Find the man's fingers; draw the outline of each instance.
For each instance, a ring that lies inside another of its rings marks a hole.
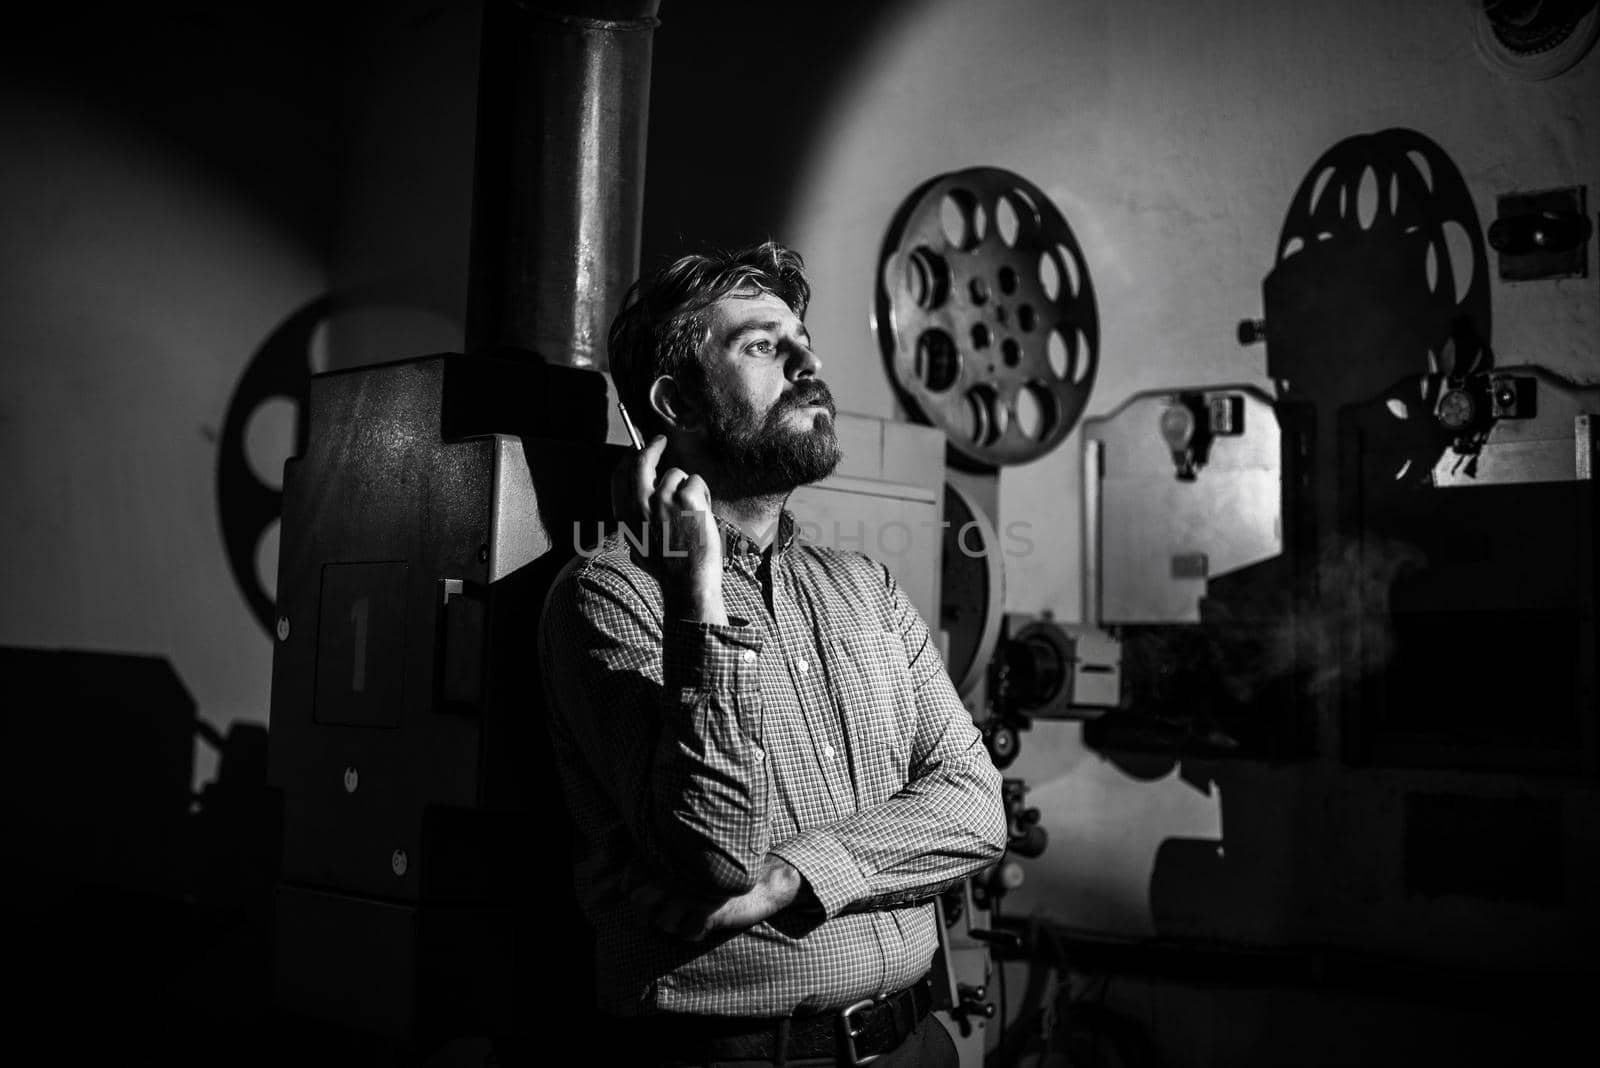
[[[692,511],[710,511],[711,503],[709,489],[703,478],[698,473],[689,476],[677,487],[677,493],[685,508]]]
[[[693,521],[677,527],[684,536],[692,538],[696,544],[702,543],[714,527],[709,489],[700,475],[690,475],[676,485],[672,498],[673,507],[680,516]]]
[[[668,500],[672,500],[691,477],[680,468],[671,467],[658,476],[653,491],[653,496]]]
[[[672,937],[695,941],[703,939],[715,925],[709,919],[724,903],[669,891],[660,882],[653,882],[635,889],[629,895],[629,902],[643,921],[655,929]]]
[[[642,504],[649,500],[657,482],[659,464],[667,444],[665,435],[657,435],[651,439],[637,455],[634,467],[634,489],[637,500]]]
[[[617,518],[626,522],[647,518],[650,513],[650,498],[656,483],[659,461],[666,447],[666,437],[657,434],[643,449],[627,454],[612,470],[611,493],[613,512]]]
[[[680,897],[673,897],[662,903],[655,912],[653,920],[658,930],[676,937],[686,937],[686,933],[695,927],[690,918],[691,906],[687,899]]]
[[[653,491],[650,496],[650,513],[653,520],[658,523],[670,523],[678,509],[677,498],[678,487],[689,477],[680,468],[670,468],[659,476]]]
[[[667,445],[666,435],[658,434],[653,436],[640,452],[641,465],[647,469],[652,478]]]
[[[648,921],[655,929],[673,937],[693,940],[698,935],[702,934],[705,928],[703,911],[691,897],[669,894],[663,896],[649,912]]]

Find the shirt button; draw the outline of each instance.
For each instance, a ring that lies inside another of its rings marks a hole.
[[[825,744],[823,748],[826,758],[831,759],[835,756],[835,748],[830,744]]]
[[[747,663],[751,663],[755,661],[757,655],[754,650],[747,649],[743,652],[742,657],[743,661]]]
[[[766,755],[763,749],[756,747],[754,751],[754,760],[759,763],[764,760]]]
[[[807,672],[809,667],[807,660],[803,658],[799,658],[796,662],[796,667],[799,673],[803,674]]]

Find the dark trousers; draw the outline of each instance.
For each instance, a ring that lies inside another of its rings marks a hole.
[[[929,1013],[901,1044],[871,1062],[871,1068],[958,1068],[959,1057],[954,1043],[945,1027],[935,1015]],[[834,1058],[791,1058],[783,1061],[759,1060],[686,1060],[663,1057],[659,1049],[651,1050],[648,1043],[633,1041],[635,1036],[629,1035],[615,1063],[643,1068],[755,1068],[781,1064],[788,1068],[821,1068],[845,1063]]]

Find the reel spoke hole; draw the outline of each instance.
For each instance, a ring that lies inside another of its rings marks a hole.
[[[1020,223],[1014,203],[1009,195],[1003,195],[997,201],[995,207],[995,224],[997,233],[1003,243],[1008,247],[1014,247],[1020,228]]]
[[[1073,348],[1073,359],[1072,380],[1075,385],[1083,385],[1088,378],[1092,367],[1092,352],[1089,339],[1082,329],[1078,328],[1075,332],[1075,344]]]
[[[980,322],[974,324],[971,331],[972,345],[977,349],[985,349],[991,344],[991,332],[986,324]]]
[[[1032,441],[1044,439],[1053,431],[1057,417],[1056,396],[1043,382],[1028,382],[1018,393],[1015,402],[1015,425],[1022,435]]]
[[[1063,295],[1067,300],[1075,299],[1080,291],[1080,282],[1077,259],[1065,246],[1056,245],[1056,253],[1062,272]]]
[[[986,216],[982,205],[976,195],[965,189],[957,188],[949,191],[942,200],[940,210],[940,220],[944,235],[951,246],[961,251],[972,250],[984,239],[986,227]]]
[[[1319,203],[1329,181],[1334,176],[1334,167],[1325,167],[1315,180],[1308,202],[1309,212],[1314,214],[1318,208]]]
[[[914,302],[924,310],[933,310],[943,305],[948,297],[950,280],[948,266],[944,258],[927,246],[919,246],[906,258],[905,285]]]
[[[1017,367],[1021,361],[1021,348],[1016,339],[1008,337],[1003,340],[1001,347],[1003,361],[1007,367]]]
[[[1370,165],[1363,170],[1359,179],[1356,195],[1356,220],[1360,230],[1370,230],[1377,216],[1378,204],[1378,177]]]
[[[261,402],[249,415],[244,432],[244,452],[250,471],[264,487],[281,493],[284,461],[293,454],[299,406],[292,398],[276,394]]]
[[[1040,257],[1038,274],[1042,290],[1049,301],[1055,301],[1061,290],[1061,273],[1051,252],[1044,252]]]
[[[1018,278],[1016,271],[1009,265],[1002,265],[997,272],[998,284],[1002,293],[1009,295],[1015,292],[1017,286]]]
[[[990,293],[987,282],[981,278],[973,278],[970,283],[969,290],[973,303],[979,305],[986,303],[989,298]]]
[[[1049,331],[1046,347],[1047,361],[1053,374],[1060,380],[1067,380],[1071,377],[1073,369],[1072,353],[1069,345],[1059,328]]]
[[[1079,290],[1079,280],[1076,259],[1063,245],[1057,245],[1041,254],[1038,271],[1041,288],[1048,301],[1065,303],[1074,299]]]
[[[1036,315],[1032,306],[1028,304],[1021,304],[1017,310],[1017,324],[1025,332],[1030,332],[1036,327]]]
[[[270,599],[276,600],[276,584],[280,549],[281,531],[281,519],[273,519],[263,531],[256,545],[254,559],[257,579],[262,589]]]
[[[1004,433],[1008,423],[1008,409],[1000,403],[996,389],[986,384],[979,384],[966,393],[969,436],[971,443],[980,447],[993,446]]]
[[[1001,195],[996,205],[996,223],[1001,237],[1007,247],[1016,248],[1020,244],[1025,247],[1038,242],[1042,224],[1038,206],[1026,192],[1019,188],[1014,188]]]
[[[1032,198],[1019,187],[1003,192],[997,199],[995,209],[995,223],[998,236],[1007,247],[1014,248],[1020,243],[1025,245],[1037,241],[1041,224],[1039,210]]]
[[[919,336],[915,357],[915,370],[918,377],[928,389],[937,392],[949,389],[960,376],[961,357],[953,338],[944,330],[930,327]]]
[[[1444,251],[1448,260],[1450,273],[1454,283],[1454,299],[1457,304],[1465,303],[1473,282],[1474,266],[1473,244],[1464,226],[1456,219],[1447,219],[1442,225],[1444,240]]]
[[[1424,153],[1413,149],[1404,153],[1414,166],[1428,192],[1433,192],[1433,177],[1431,167]]]

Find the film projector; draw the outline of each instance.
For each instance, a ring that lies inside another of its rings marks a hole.
[[[1101,346],[1095,295],[1087,261],[1066,219],[1037,186],[1005,169],[976,168],[935,177],[914,191],[895,216],[882,249],[875,326],[889,376],[909,416],[945,432],[948,463],[939,619],[951,674],[1002,770],[1015,760],[1023,732],[1038,719],[1082,720],[1088,745],[1104,740],[1141,746],[1145,721],[1182,720],[1182,742],[1236,753],[1234,742],[1293,681],[1286,671],[1281,686],[1195,702],[1195,683],[1215,676],[1212,646],[1252,650],[1280,632],[1292,609],[1279,573],[1296,533],[1293,493],[1303,427],[1298,411],[1251,385],[1192,385],[1135,394],[1105,416],[1084,419]],[[999,469],[1044,458],[1081,426],[1082,614],[1077,623],[1004,611],[1004,564],[1010,544],[999,524]],[[1023,783],[1008,779],[1012,854],[1037,855],[1046,842],[1035,811],[1022,806]],[[974,887],[982,897],[1016,885],[1021,869],[1007,861]],[[1226,620],[1215,619],[1220,594],[1238,584],[1251,593]]]
[[[944,511],[941,595],[938,620],[953,681],[981,724],[997,766],[1006,767],[1016,755],[1016,728],[1030,716],[1077,718],[1116,700],[1115,646],[1093,629],[1004,617],[1004,551],[998,531],[998,469],[1038,459],[1061,445],[1078,421],[1090,396],[1098,356],[1099,334],[1094,292],[1084,256],[1066,219],[1043,192],[1019,175],[996,168],[974,168],[936,177],[915,190],[893,218],[881,255],[875,321],[880,347],[898,398],[913,418],[944,431],[950,464]]]
[[[881,249],[874,318],[881,353],[898,400],[912,420],[941,430],[946,443],[938,613],[930,617],[958,692],[978,723],[996,766],[1006,768],[1016,757],[1020,732],[1034,718],[1090,718],[1119,701],[1117,642],[1096,627],[1009,616],[1004,612],[1005,551],[999,520],[999,469],[1041,458],[1064,443],[1084,411],[1094,379],[1100,341],[1094,291],[1083,253],[1064,216],[1039,188],[1015,173],[985,166],[936,176],[913,191],[893,218]],[[1008,855],[990,870],[944,895],[944,947],[954,992],[951,1013],[964,1063],[982,1063],[982,1023],[996,1011],[986,999],[990,951],[1016,947],[1014,935],[992,928],[988,920],[999,896],[1019,883],[1023,871],[1011,856],[1038,856],[1048,841],[1037,810],[1025,807],[1025,783],[1007,777]]]

